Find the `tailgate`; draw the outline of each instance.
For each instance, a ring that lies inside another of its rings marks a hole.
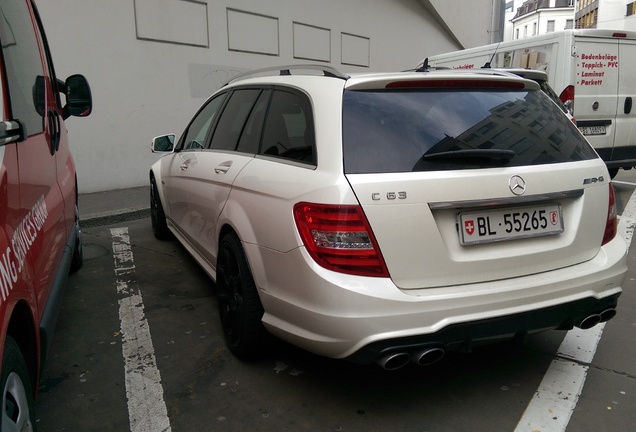
[[[462,178],[448,173],[398,175],[388,174],[383,176],[353,175],[347,176],[369,221],[394,283],[402,289],[411,289],[473,283],[521,276],[573,265],[593,258],[599,252],[607,215],[607,183],[583,187],[583,181],[590,171],[590,162],[564,167],[560,165],[545,165],[541,170],[503,169],[464,172]],[[525,181],[527,192],[521,197],[514,196],[510,189],[510,178],[518,175]],[[554,224],[549,212],[556,208],[560,211],[557,222],[563,231],[541,231],[541,226]],[[483,238],[474,242],[461,241],[469,228],[465,222],[474,220],[473,234]],[[541,209],[545,210],[545,221],[539,216]],[[405,198],[388,199],[399,194]],[[461,215],[468,215],[461,225]],[[505,219],[513,225],[506,227]]]
[[[601,245],[608,212],[609,180],[605,165],[563,112],[537,88],[516,88],[517,82],[488,82],[423,74],[420,79],[387,84],[384,89],[356,89],[345,92],[343,107],[343,142],[345,174],[368,219],[394,283],[404,289],[465,284],[523,276],[573,265],[590,259],[597,254]]]

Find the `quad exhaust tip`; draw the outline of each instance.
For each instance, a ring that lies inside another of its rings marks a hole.
[[[411,352],[403,351],[395,351],[381,357],[375,362],[384,369],[390,371],[397,370],[405,366],[411,361],[420,366],[429,366],[441,360],[445,354],[445,350],[440,347],[429,347]],[[613,318],[617,313],[615,308],[607,308],[606,310],[591,314],[580,321],[576,326],[585,330],[593,327],[600,323],[606,322]]]
[[[582,329],[589,329],[600,323],[606,322],[613,318],[617,314],[615,308],[609,308],[598,313],[592,314],[583,319],[577,326]]]
[[[401,368],[405,366],[411,361],[416,364],[422,366],[428,366],[437,362],[443,358],[445,354],[445,349],[438,347],[429,347],[424,349],[411,352],[392,352],[378,359],[376,363],[382,367],[383,369],[393,371]]]

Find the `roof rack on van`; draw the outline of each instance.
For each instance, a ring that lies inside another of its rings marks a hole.
[[[227,85],[235,81],[246,78],[246,77],[261,74],[265,74],[268,72],[278,71],[280,76],[288,75],[292,75],[292,70],[296,70],[315,71],[322,72],[323,76],[337,78],[345,80],[350,79],[349,75],[343,73],[332,67],[328,66],[309,64],[299,64],[297,65],[292,65],[276,66],[252,70],[240,74],[230,79],[225,85]]]

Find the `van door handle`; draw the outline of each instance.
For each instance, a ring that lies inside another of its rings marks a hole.
[[[632,97],[627,97],[625,100],[624,109],[624,113],[626,114],[630,114],[632,109]]]

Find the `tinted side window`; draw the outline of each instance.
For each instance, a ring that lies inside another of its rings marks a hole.
[[[261,154],[280,157],[310,164],[316,164],[314,131],[310,104],[306,97],[297,94],[284,91],[276,90],[273,94],[272,99],[265,123],[261,148]]]
[[[182,143],[182,149],[185,150],[200,149],[205,148],[206,138],[212,124],[221,105],[225,98],[226,94],[221,94],[208,102],[197,114],[188,127],[186,135]]]
[[[550,86],[546,81],[537,81],[541,88],[543,92],[547,94],[550,98],[552,100],[559,106],[564,113],[566,113],[569,111],[567,109],[556,93]]]
[[[261,93],[261,89],[242,89],[233,91],[229,100],[220,117],[211,142],[210,148],[216,150],[223,150],[236,151],[239,139],[246,124],[246,121],[252,110],[257,99]]]
[[[345,91],[343,106],[343,140],[345,173],[377,173],[487,168],[497,166],[519,166],[566,162],[596,158],[595,152],[560,109],[539,91],[468,90],[393,91]]]
[[[2,53],[6,70],[13,119],[21,121],[26,128],[27,136],[41,133],[44,129],[43,117],[45,109],[45,86],[43,68],[40,56],[40,52],[36,38],[30,13],[26,1],[11,1],[0,4],[0,38],[2,45]]]
[[[238,144],[237,151],[247,153],[254,154],[258,153],[263,123],[267,109],[271,92],[268,90],[264,90],[259,97],[248,119]]]

